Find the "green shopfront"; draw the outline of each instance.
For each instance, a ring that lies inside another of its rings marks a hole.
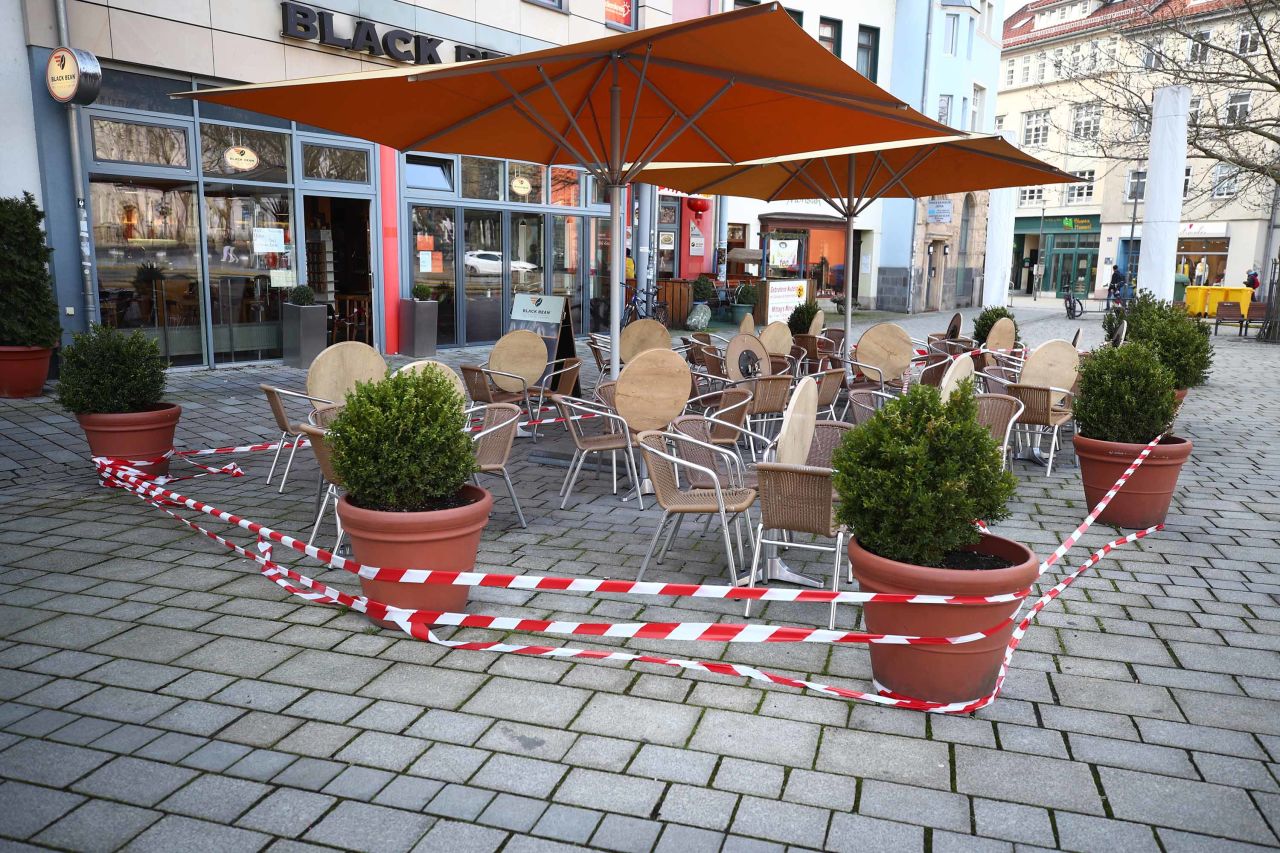
[[[1025,292],[1029,292],[1033,275],[1038,272],[1041,292],[1063,296],[1069,291],[1081,296],[1092,291],[1097,287],[1100,238],[1100,217],[1096,215],[1060,217],[1020,217],[1015,220],[1015,254],[1019,267],[1015,272],[1014,282]]]

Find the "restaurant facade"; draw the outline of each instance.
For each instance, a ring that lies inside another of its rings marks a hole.
[[[220,366],[281,357],[283,303],[296,285],[307,284],[328,309],[330,342],[359,339],[391,354],[400,350],[399,301],[423,284],[438,305],[438,346],[493,342],[506,331],[513,297],[523,292],[568,295],[576,331],[596,330],[606,319],[610,226],[604,191],[581,169],[475,157],[401,152],[293,122],[169,95],[202,87],[349,72],[409,63],[427,65],[511,54],[670,21],[669,10],[622,0],[508,0],[500,2],[330,0],[326,5],[260,0],[66,2],[67,31],[60,33],[56,0],[22,0],[31,96],[30,122],[18,121],[19,131],[34,138],[38,174],[3,174],[4,194],[32,190],[46,210],[55,284],[66,334],[84,329],[90,320],[151,335],[174,366]],[[103,67],[98,97],[85,106],[69,107],[52,98],[47,83],[62,43],[95,54]]]

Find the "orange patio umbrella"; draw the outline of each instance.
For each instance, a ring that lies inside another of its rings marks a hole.
[[[446,65],[405,67],[318,78],[201,90],[184,96],[298,121],[400,149],[520,159],[546,164],[580,164],[611,190],[612,247],[611,303],[612,371],[617,375],[624,232],[624,188],[642,168],[660,156],[672,161],[734,163],[792,152],[953,134],[952,130],[915,111],[823,49],[775,2],[728,13],[507,57]]]
[[[770,201],[821,198],[846,219],[845,311],[846,341],[851,333],[852,282],[858,249],[854,218],[879,198],[916,198],[960,192],[1020,186],[1078,182],[1078,178],[1019,150],[1000,136],[955,134],[946,137],[912,139],[847,147],[732,164],[653,163],[638,176],[644,181],[690,193],[710,193],[755,198]]]

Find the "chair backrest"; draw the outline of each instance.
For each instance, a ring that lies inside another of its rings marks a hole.
[[[1040,426],[1052,426],[1051,418],[1052,412],[1053,394],[1048,387],[1014,383],[1008,386],[1006,390],[1009,395],[1014,397],[1026,407],[1018,419],[1021,423]]]
[[[953,341],[959,338],[961,332],[963,319],[961,314],[957,311],[952,317],[948,324],[945,334],[945,339],[949,341]]]
[[[848,431],[854,428],[854,424],[840,421],[823,420],[816,422],[812,442],[804,464],[811,467],[831,468],[833,455]]]
[[[1216,318],[1220,321],[1237,321],[1243,318],[1241,311],[1240,304],[1234,301],[1223,301],[1218,304]]]
[[[721,379],[728,379],[724,357],[716,347],[708,345],[700,346],[700,360],[709,376]]]
[[[616,399],[617,383],[615,379],[600,383],[596,390],[596,396],[607,408],[616,411]]]
[[[278,429],[286,433],[295,433],[296,429],[289,417],[277,388],[261,383],[260,388],[264,394],[270,407]]]
[[[333,404],[331,405],[323,405],[319,408],[315,409],[310,415],[310,421],[311,425],[327,430],[341,413],[345,407],[345,404]]]
[[[1127,320],[1122,319],[1119,323],[1111,338],[1111,346],[1118,347],[1124,343],[1126,338],[1128,325]]]
[[[830,468],[762,462],[757,465],[759,502],[762,523],[765,529],[783,530],[827,536],[834,535],[832,473]]]
[[[871,391],[850,391],[847,398],[849,402],[847,416],[853,425],[860,425],[869,420],[882,405],[883,399]]]
[[[324,478],[329,483],[341,487],[342,483],[333,468],[331,446],[327,443],[326,430],[307,424],[300,424],[299,429],[308,437],[312,449]]]
[[[758,376],[751,382],[749,386],[753,395],[750,408],[750,414],[754,415],[782,413],[785,409],[790,393],[791,385],[791,377],[783,374],[772,376]]]
[[[811,334],[795,335],[793,339],[795,347],[799,348],[802,356],[815,361],[819,356],[819,339],[817,335]]]
[[[798,361],[793,356],[772,354],[769,357],[770,375],[787,375],[789,378],[795,374],[795,370],[798,366]]]
[[[461,365],[460,369],[467,394],[474,403],[493,403],[493,394],[489,379],[481,367],[474,365]]]
[[[1024,407],[1019,398],[1005,394],[993,394],[989,393],[976,395],[978,421],[987,428],[994,440],[1003,447],[1007,444],[1012,424],[1017,420]]]
[[[1003,389],[1006,385],[1018,382],[1018,373],[1016,369],[1009,367],[993,366],[983,367],[981,373],[985,376],[992,377],[996,381],[988,383],[984,381],[984,387],[987,387],[990,392],[992,388]]]
[[[340,402],[355,388],[358,382],[377,382],[386,376],[387,366],[385,359],[372,347],[359,341],[348,341],[331,345],[317,355],[308,369],[306,388],[309,396]]]
[[[832,406],[840,391],[846,374],[842,368],[833,368],[815,374],[814,377],[818,384],[818,408],[823,409]]]
[[[670,509],[680,500],[680,492],[675,463],[666,457],[669,453],[667,442],[668,438],[664,433],[656,431],[644,431],[639,434],[638,440],[654,490],[655,499],[664,510]]]
[[[509,457],[511,448],[519,426],[520,407],[510,403],[490,403],[485,406],[480,432],[473,437],[476,462],[480,467],[505,467]]]
[[[830,328],[823,331],[823,337],[832,342],[833,347],[833,351],[837,353],[841,351],[845,342],[845,333],[843,329]]]
[[[555,393],[566,394],[572,394],[574,388],[578,381],[581,368],[581,359],[573,355],[555,363],[555,369],[560,371],[554,378],[549,390]]]
[[[719,395],[719,405],[710,417],[716,421],[742,427],[749,412],[753,395],[751,391],[744,387],[725,388]],[[735,442],[740,434],[735,430],[724,427],[712,429],[708,440],[716,442]]]
[[[405,365],[396,370],[395,374],[433,370],[438,372],[450,379],[458,393],[465,398],[467,390],[461,378],[447,365],[442,362],[431,359],[422,359]]]
[[[925,366],[920,375],[920,383],[934,387],[939,387],[944,373],[950,365],[952,360],[948,355],[940,352],[930,352],[926,358]]]
[[[587,342],[588,348],[591,353],[597,369],[600,373],[604,373],[606,369],[606,358],[603,350],[595,340],[589,338]]]
[[[721,455],[707,448],[691,442],[684,442],[677,445],[675,449],[678,456],[685,461],[713,470],[722,487],[731,486],[731,476],[726,462]],[[682,415],[671,422],[671,431],[704,444],[714,444],[713,434],[715,426],[709,419],[698,415]],[[705,475],[690,477],[690,485],[694,487],[710,486],[709,482],[703,482]]]

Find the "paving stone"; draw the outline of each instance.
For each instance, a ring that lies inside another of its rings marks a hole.
[[[84,801],[83,797],[73,794],[18,782],[4,782],[0,788],[0,834],[14,838],[27,838],[37,833]]]
[[[1061,811],[1054,814],[1061,848],[1082,853],[1113,853],[1118,850],[1127,853],[1155,853],[1158,849],[1154,835],[1148,826]]]
[[[269,833],[273,835],[295,838],[312,826],[336,801],[333,797],[287,788],[281,788],[272,793],[251,809],[237,821],[237,826]]]
[[[194,771],[176,766],[125,756],[114,759],[75,785],[73,789],[80,793],[120,800],[136,805],[153,806],[187,783],[197,775]]]
[[[38,835],[34,840],[39,843],[59,848],[96,853],[117,850],[161,817],[159,812],[105,800],[91,799]]]
[[[767,797],[778,797],[783,787],[784,769],[778,766],[731,758],[724,758],[715,776],[714,786],[722,789]]]
[[[350,725],[365,729],[372,729],[393,734],[402,732],[423,713],[423,709],[419,706],[387,701],[378,701],[362,711],[349,721]]]
[[[494,754],[470,780],[471,784],[499,791],[533,797],[547,797],[566,773],[565,765],[517,756]]]
[[[750,797],[743,797],[734,816],[732,827],[734,832],[753,837],[762,838],[814,848],[822,847],[827,831],[830,814],[827,810],[796,804]]]
[[[804,767],[811,767],[818,745],[819,727],[813,724],[775,719],[712,709],[705,712],[689,744],[689,748],[764,762]]]
[[[434,851],[449,851],[459,853],[491,853],[501,847],[507,836],[504,831],[448,820],[438,820],[415,849],[427,853]]]
[[[597,693],[590,701],[574,721],[572,728],[576,731],[670,745],[684,745],[698,720],[701,711],[696,707],[631,696],[621,696]]]
[[[488,806],[480,816],[478,822],[517,832],[528,832],[535,824],[548,806],[543,800],[500,793]]]
[[[113,756],[109,753],[46,741],[27,739],[0,752],[0,777],[58,788],[63,788],[110,760]]]
[[[718,760],[714,754],[689,750],[680,750],[646,743],[640,750],[627,769],[628,774],[646,778],[705,785],[710,779]]]
[[[342,802],[305,834],[304,839],[347,849],[377,853],[384,851],[406,851],[411,849],[432,824],[432,819],[427,816],[397,809],[352,802]]]
[[[667,825],[655,849],[656,853],[715,853],[720,850],[724,839],[722,834],[707,830],[671,824]]]
[[[97,654],[161,663],[169,663],[209,643],[211,639],[198,633],[151,625],[139,625],[94,647],[93,652]],[[165,683],[174,679],[170,678]]]
[[[490,726],[475,744],[482,749],[523,755],[527,757],[555,761],[564,757],[577,737],[575,733],[520,723],[500,721]]]
[[[67,706],[65,710],[77,713],[131,723],[145,724],[181,703],[181,699],[136,690],[107,686]]]
[[[1068,736],[1075,760],[1130,769],[1147,771],[1195,779],[1196,773],[1185,751],[1179,749],[1072,733]]]
[[[176,850],[194,853],[253,853],[264,848],[271,838],[263,834],[173,815],[165,817],[136,838],[129,846],[130,850],[166,853]]]
[[[434,741],[468,746],[476,743],[487,730],[497,724],[488,718],[436,708],[429,710],[410,727],[405,734],[426,738]]]
[[[817,769],[840,774],[929,787],[945,790],[950,789],[950,761],[947,744],[870,732],[827,729],[824,733],[816,764]]]
[[[444,787],[443,783],[433,780],[407,776],[396,776],[373,798],[376,804],[417,811],[420,810]]]
[[[363,732],[335,755],[336,760],[372,766],[394,771],[402,771],[415,761],[427,748],[427,743],[416,738],[407,737],[377,732]]]
[[[919,853],[924,850],[923,831],[920,827],[886,821],[857,814],[836,814],[832,816],[830,831],[824,849],[835,851],[859,851],[874,850],[878,853]]]
[[[554,794],[555,801],[578,806],[647,817],[652,813],[665,787],[663,783],[575,767],[569,774]]]
[[[557,804],[551,804],[533,828],[533,833],[569,842],[584,843],[590,838],[602,817],[600,812]]]
[[[245,780],[209,774],[198,778],[160,803],[158,807],[163,810],[224,824],[232,823],[251,806],[271,790],[269,786]]]
[[[586,690],[492,677],[462,708],[464,712],[553,727],[568,725],[591,695]]]
[[[218,741],[214,741],[209,743],[182,759],[182,763],[187,766],[206,771],[217,772],[225,770],[240,760],[251,752],[251,748],[240,744],[235,744]]]
[[[362,696],[453,710],[458,709],[487,679],[486,675],[403,663],[393,663],[359,690]],[[325,684],[327,688],[339,689],[333,685]]]
[[[214,702],[274,713],[282,711],[306,692],[301,688],[248,679],[240,679],[222,689],[211,697]],[[306,717],[308,715],[295,713],[294,716]]]
[[[978,835],[1049,847],[1054,846],[1054,836],[1048,812],[1042,809],[1011,803],[975,798],[973,802],[974,818]]]
[[[1114,815],[1119,818],[1204,833],[1256,843],[1274,844],[1276,839],[1250,801],[1246,793],[1234,788],[1104,767],[1098,770]]]
[[[733,793],[686,785],[672,784],[663,799],[657,816],[665,821],[719,830],[727,829],[738,799]]]
[[[925,788],[867,779],[863,781],[858,807],[860,813],[870,816],[964,832],[968,832],[971,826],[969,799],[962,795]]]
[[[638,751],[640,745],[633,741],[590,735],[580,736],[564,758],[565,762],[574,765],[612,771],[621,771],[627,766]]]
[[[857,780],[849,777],[797,769],[791,771],[788,777],[783,799],[794,802],[842,811],[849,811],[853,809],[857,795]]]
[[[336,762],[304,757],[294,762],[270,780],[279,785],[287,785],[313,791],[320,790],[342,771],[346,769],[346,765]]]
[[[134,752],[135,757],[147,758],[168,763],[178,762],[206,743],[206,739],[190,735],[172,732],[168,732],[143,746]]]
[[[494,797],[494,793],[487,790],[456,784],[451,784],[444,787],[432,800],[426,810],[433,814],[469,821],[473,821],[479,816]]]
[[[1014,845],[1008,842],[943,831],[935,831],[932,835],[932,852],[937,853],[1012,853]]]
[[[1169,853],[1198,853],[1205,850],[1223,851],[1223,853],[1268,853],[1276,848],[1272,846],[1265,846],[1233,841],[1180,831],[1161,828],[1157,830],[1163,849]]]
[[[610,814],[605,816],[591,840],[592,845],[600,848],[627,853],[643,853],[652,849],[664,825],[655,821]]]
[[[278,774],[296,760],[296,756],[270,750],[257,749],[251,752],[226,770],[228,774],[265,782]]]
[[[356,715],[359,711],[373,703],[370,699],[333,693],[325,691],[311,691],[300,698],[286,710],[291,715],[314,721],[336,723],[344,723]]]
[[[1091,773],[1087,765],[1048,758],[996,751],[966,746],[956,746],[956,788],[959,792],[1052,808],[1061,808],[1088,813],[1104,814]],[[1035,784],[1028,784],[1028,780],[1035,780]]]
[[[152,720],[151,724],[157,727],[171,729],[196,735],[209,736],[219,731],[242,715],[242,711],[213,703],[193,700],[184,702],[171,710]]]

